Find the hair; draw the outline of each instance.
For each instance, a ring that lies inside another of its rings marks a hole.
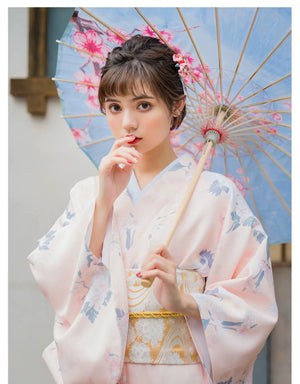
[[[120,46],[116,47],[108,54],[105,65],[101,71],[101,78],[98,95],[101,111],[105,114],[105,99],[111,96],[132,94],[138,97],[138,92],[143,91],[147,88],[157,97],[164,101],[169,110],[173,116],[176,103],[184,99],[184,93],[183,84],[174,61],[173,56],[176,52],[165,44],[161,43],[157,38],[139,35],[135,35]],[[170,129],[172,130],[178,128],[182,122],[186,114],[186,107],[185,105],[179,115],[173,117]]]

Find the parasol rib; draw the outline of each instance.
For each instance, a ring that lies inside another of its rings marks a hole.
[[[234,119],[234,124],[235,123],[239,120],[246,117],[254,112],[251,108],[251,110],[248,110],[248,108],[253,106],[256,105],[264,105],[269,104],[273,102],[276,102],[291,98],[291,96],[286,97],[268,100],[254,104],[252,104],[245,106],[240,107],[240,109],[236,109],[224,122],[224,124],[225,124],[235,115],[244,109],[246,109],[247,107],[247,112],[242,115],[236,119]],[[267,111],[264,113],[274,113],[275,111],[273,110],[271,111]],[[233,124],[233,122],[229,122],[228,127]]]
[[[231,101],[230,105],[232,105],[232,103],[237,97],[240,93],[254,77],[263,66],[269,59],[274,53],[281,45],[287,38],[291,33],[291,31],[289,31],[284,37],[271,52],[266,58],[260,65],[253,73],[243,86],[240,89],[236,94]]]
[[[89,86],[96,88],[99,88],[99,84],[97,84],[85,82],[78,81],[74,80],[60,79],[56,78],[52,78],[53,81],[58,81],[71,83],[76,84],[82,85]]]
[[[291,99],[291,96],[286,96],[284,97],[272,99],[265,101],[255,103],[246,105],[247,106],[242,106],[241,109],[245,109],[253,106],[260,105],[267,105],[265,104],[281,101]]]
[[[291,114],[291,111],[275,110],[271,110],[274,112],[272,113],[285,114]],[[254,109],[250,111],[252,111],[252,113],[266,113],[270,111],[268,110]]]
[[[230,106],[234,107],[253,97],[269,88],[278,83],[282,81],[291,76],[291,73],[290,73],[279,79],[270,84],[269,85],[262,88],[256,92],[235,103]]]
[[[206,78],[208,81],[214,93],[216,99],[217,99],[216,92],[213,84],[211,79],[210,78],[206,69],[205,63],[204,63],[197,47],[193,38],[191,34],[188,26],[179,8],[177,8],[177,10],[179,14],[187,32],[189,36],[194,48],[201,63],[201,65],[205,73]]]
[[[253,112],[249,111],[249,112],[239,117],[235,120],[232,122],[228,123],[228,124],[225,129],[225,131],[230,132],[234,130],[238,127],[245,124],[245,123],[249,123],[252,121],[264,121],[265,123],[265,120],[257,119],[256,117],[248,119],[246,117]],[[234,124],[241,119],[243,121],[238,124]],[[272,112],[268,112],[268,114],[274,113]],[[269,124],[273,124],[271,121]],[[229,120],[228,118],[225,123]],[[244,121],[247,120],[246,122]]]
[[[223,96],[223,91],[222,72],[222,62],[221,51],[220,36],[219,25],[218,10],[219,9],[215,8],[215,12],[216,28],[217,37],[218,55],[219,72],[220,84],[221,102],[223,104],[224,97]],[[221,104],[220,107],[221,109]]]
[[[186,88],[190,89],[192,91],[201,99],[207,102],[207,97],[203,97],[203,95],[199,93],[199,92],[194,86],[193,89],[190,85],[185,83]],[[203,86],[202,82],[197,78],[196,77],[196,81],[201,87],[204,91],[206,96],[207,92],[208,94],[206,84],[205,82]],[[211,105],[213,102],[213,97],[210,95],[211,100],[209,102]],[[192,76],[192,73],[191,74]]]
[[[90,114],[86,114],[70,115],[63,115],[60,117],[65,119],[69,118],[75,118],[88,117],[92,117],[105,116],[105,114],[101,113],[92,113]]]
[[[292,128],[291,125],[279,123],[280,122],[273,122],[273,125],[283,127],[292,129],[290,128]]]
[[[113,140],[116,138],[112,136],[110,137],[104,138],[93,142],[81,145],[79,145],[79,148],[81,148],[96,144],[100,143],[101,142],[112,140]]]
[[[271,161],[275,164],[290,178],[291,178],[291,176],[272,156],[264,150],[262,146],[256,141],[251,138],[251,137],[247,135],[248,139],[249,140],[253,142],[260,150],[261,151],[267,156],[268,156]]]
[[[193,137],[190,137],[187,141],[177,148],[175,150],[176,153],[180,151],[182,149],[187,146],[187,144],[191,142],[195,137],[196,136],[191,136]]]
[[[74,49],[78,51],[80,51],[86,53],[91,56],[98,58],[101,60],[105,60],[105,57],[100,56],[89,51],[75,46],[61,41],[60,40],[56,40],[57,43]]]
[[[276,125],[280,125],[289,128],[291,128],[291,126],[289,125],[282,124],[275,121],[266,121],[265,119],[261,119],[256,117],[248,119],[250,118],[246,117],[250,115],[248,114],[252,114],[252,111],[249,111],[249,112],[241,116],[232,122],[228,124],[226,128],[224,130],[228,132],[235,130],[238,127],[244,124],[247,124],[253,121],[258,122],[263,122],[260,124]],[[233,124],[236,123],[239,119],[243,119],[247,120],[246,122],[244,121],[238,124]],[[269,111],[265,113],[265,115],[269,115],[274,114],[274,111]],[[227,118],[226,122],[228,120]]]
[[[186,128],[183,128],[179,130],[180,129],[173,130],[170,132],[170,136],[175,136],[184,132],[188,129],[190,128],[188,127],[184,127]]]
[[[173,49],[167,41],[163,36],[142,13],[139,9],[140,8],[135,7],[135,9],[137,12],[141,17],[150,27],[156,34],[169,48]]]
[[[255,128],[259,128],[265,131],[266,133],[274,135],[284,139],[288,141],[291,141],[291,138],[287,137],[277,133],[273,132],[266,128],[261,126],[262,125],[256,125],[249,127],[245,127],[245,129],[241,129],[236,131],[231,134],[231,137],[243,137],[244,133],[242,132],[248,132],[249,135],[249,131],[251,132]],[[252,132],[252,135],[255,135],[260,137],[261,138],[265,137],[263,136],[258,135],[258,132]]]
[[[291,214],[291,211],[279,193],[274,185],[265,171],[259,162],[255,157],[253,153],[250,148],[248,148],[248,152],[251,157],[255,162],[265,177],[271,187],[281,202],[289,213]],[[245,147],[247,147],[247,146],[244,142]]]
[[[191,102],[191,107],[194,111],[196,109],[193,98],[191,98],[189,97]],[[198,121],[199,123],[199,119],[201,122],[201,117],[200,119],[199,114],[196,115]],[[189,96],[188,94],[186,95]],[[197,101],[199,100],[194,100]]]
[[[116,30],[112,28],[102,20],[98,18],[93,14],[90,12],[85,8],[80,7],[80,9],[86,13],[98,22],[104,26],[119,37],[123,40],[126,41],[127,39],[127,37],[126,37],[120,33]]]
[[[268,143],[283,153],[287,156],[291,158],[291,154],[286,151],[282,148],[277,145],[268,139],[264,136],[262,136],[262,140]]]
[[[234,82],[239,69],[240,65],[242,59],[248,42],[257,16],[259,8],[257,8],[254,16],[250,27],[241,53],[237,66],[235,70],[233,78],[230,84],[226,98],[228,99]]]

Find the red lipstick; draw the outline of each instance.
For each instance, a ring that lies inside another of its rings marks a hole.
[[[131,135],[127,137],[130,137],[132,140],[127,143],[130,144],[132,144],[130,145],[136,144],[143,139],[138,137],[137,137],[133,135]]]

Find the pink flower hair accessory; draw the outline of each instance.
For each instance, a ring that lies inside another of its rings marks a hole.
[[[184,82],[191,82],[191,76],[189,71],[189,67],[187,58],[181,54],[174,54],[173,56],[173,60],[175,63],[175,67],[179,68],[178,71],[179,75],[180,75]]]

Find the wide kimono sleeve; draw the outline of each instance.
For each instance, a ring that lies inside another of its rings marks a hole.
[[[89,235],[93,221],[94,208],[97,191],[97,178],[91,177],[76,184],[71,190],[69,203],[66,209],[49,231],[39,242],[38,247],[27,257],[33,274],[41,290],[55,311],[54,340],[43,352],[43,357],[56,383],[62,384],[80,384],[85,382],[110,383],[116,383],[122,369],[124,344],[122,337],[126,332],[125,311],[117,310],[116,305],[120,295],[113,286],[120,286],[126,292],[122,284],[112,284],[111,272],[101,259],[93,255],[89,248]],[[124,324],[125,331],[119,329]]]
[[[210,230],[218,233],[217,240],[210,249],[200,251],[199,272],[205,272],[207,279],[204,294],[192,294],[198,305],[202,321],[201,326],[211,362],[214,383],[226,384],[243,383],[252,383],[252,377],[253,365],[269,334],[276,323],[278,314],[275,299],[271,263],[268,248],[267,237],[259,221],[253,214],[245,201],[233,183],[224,177],[219,179],[215,178],[209,188],[209,198],[214,200],[221,214]],[[189,320],[192,330],[194,320]]]
[[[89,250],[86,243],[86,239],[88,236],[88,228],[91,224],[93,216],[95,197],[94,193],[97,180],[93,177],[78,182],[71,190],[69,202],[65,210],[50,229],[38,242],[38,246],[27,258],[32,272],[41,290],[50,303],[56,313],[64,310],[70,288],[74,279],[74,275],[79,263],[83,260],[87,260],[87,266],[99,261]]]

